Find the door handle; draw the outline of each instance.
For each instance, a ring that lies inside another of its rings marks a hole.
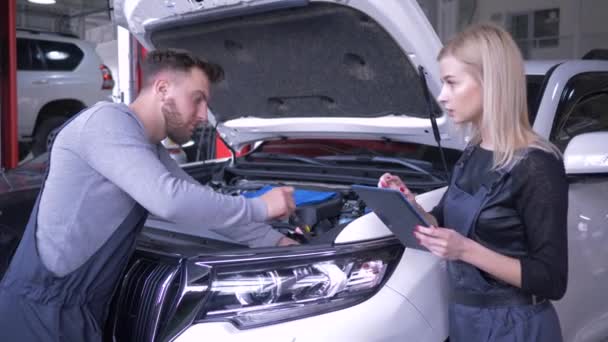
[[[46,79],[42,79],[40,80],[36,80],[32,82],[32,84],[37,85],[44,85],[49,83],[50,82]]]

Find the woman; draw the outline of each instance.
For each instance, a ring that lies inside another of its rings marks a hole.
[[[426,216],[435,226],[416,228],[415,235],[421,244],[435,254],[448,260],[448,271],[452,289],[449,313],[450,341],[562,341],[560,326],[555,310],[549,300],[558,300],[565,294],[567,279],[567,181],[559,152],[553,145],[533,132],[528,121],[525,79],[521,54],[509,34],[499,28],[489,25],[479,25],[460,33],[443,48],[438,57],[443,85],[438,100],[455,123],[471,125],[471,142],[454,168],[451,183],[439,204]],[[379,186],[399,189],[415,202],[414,197],[398,177],[386,173],[380,179]]]

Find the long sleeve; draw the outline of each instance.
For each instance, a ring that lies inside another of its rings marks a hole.
[[[190,180],[175,176],[159,159],[157,146],[146,141],[142,128],[134,118],[117,110],[109,110],[91,116],[81,132],[81,140],[84,158],[94,169],[128,194],[150,212],[155,215],[174,222],[199,225],[204,224],[215,229],[232,229],[236,226],[265,221],[267,217],[266,206],[262,200],[220,194],[205,186],[194,184]]]
[[[565,293],[567,286],[568,263],[567,236],[568,186],[562,161],[545,152],[535,151],[530,153],[526,161],[517,166],[513,171],[513,176],[524,180],[522,185],[515,195],[516,208],[524,224],[528,248],[528,254],[520,259],[522,271],[522,289],[526,292],[554,300],[560,299]]]
[[[246,244],[251,247],[275,246],[283,235],[266,223],[252,222],[247,224],[236,226],[231,229],[225,229],[224,227],[212,228],[213,231],[240,243]],[[190,183],[195,184],[200,186],[200,183],[193,178],[187,173],[172,159],[167,151],[162,145],[158,145],[158,154],[161,161],[174,176]]]
[[[158,144],[157,147],[159,159],[161,162],[168,170],[174,176],[178,178],[189,182],[197,185],[201,185],[201,183],[197,181],[187,173],[178,165],[176,161],[172,159],[167,150],[162,144]]]

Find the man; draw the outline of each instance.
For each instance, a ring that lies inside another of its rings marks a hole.
[[[170,157],[160,142],[167,137],[180,144],[189,140],[195,127],[207,119],[207,105],[210,94],[210,84],[218,81],[224,76],[220,67],[202,60],[183,50],[150,51],[143,66],[144,84],[139,96],[131,105],[100,103],[79,114],[58,133],[51,148],[48,175],[20,244],[0,287],[0,341],[100,341],[113,291],[134,249],[135,239],[149,212],[162,218],[192,227],[207,227],[251,246],[284,245],[295,243],[263,223],[268,219],[288,216],[295,208],[291,188],[277,188],[256,199],[221,195],[201,185],[185,173]]]

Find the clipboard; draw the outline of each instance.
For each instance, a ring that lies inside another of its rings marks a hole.
[[[416,225],[419,225],[427,227],[431,226],[424,217],[402,193],[396,190],[390,189],[359,185],[353,185],[352,189],[359,197],[395,235],[405,247],[429,252],[426,248],[419,244],[413,233]]]

